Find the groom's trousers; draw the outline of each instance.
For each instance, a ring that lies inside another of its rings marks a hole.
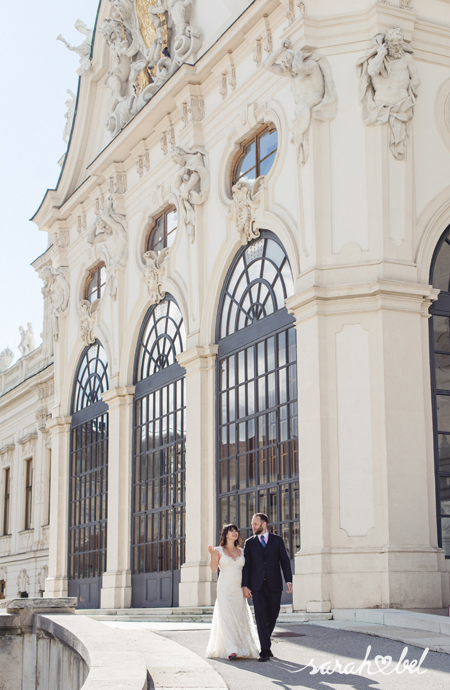
[[[270,651],[271,647],[270,639],[276,624],[280,609],[282,591],[274,592],[270,591],[266,581],[264,581],[261,589],[256,592],[252,592],[257,628],[262,652],[266,651]]]

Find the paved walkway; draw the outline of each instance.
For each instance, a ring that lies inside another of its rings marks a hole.
[[[276,629],[273,645],[274,659],[262,664],[254,660],[239,660],[233,663],[226,660],[205,660],[205,654],[210,628],[210,624],[168,623],[129,623],[110,621],[107,625],[118,629],[126,636],[131,635],[145,657],[152,680],[151,686],[159,690],[185,688],[196,689],[229,688],[233,690],[261,690],[309,688],[315,690],[448,690],[450,686],[450,654],[429,651],[421,662],[420,673],[411,673],[402,666],[402,673],[398,674],[395,669],[405,647],[404,643],[392,639],[392,635],[399,635],[398,629],[387,629],[383,626],[367,625],[365,633],[355,630],[360,624],[341,621],[324,622],[320,624],[284,625]],[[419,662],[424,653],[423,649],[409,643],[403,659]],[[326,674],[316,670],[324,664],[328,665],[321,670],[338,669],[337,661],[344,673]],[[371,661],[370,672],[366,665],[358,671],[365,657]],[[424,632],[405,630],[412,641],[416,632],[423,636]],[[378,659],[378,667],[374,661],[376,655],[393,659]],[[380,637],[380,633],[388,635],[389,639]]]

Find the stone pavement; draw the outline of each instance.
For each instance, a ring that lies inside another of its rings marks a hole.
[[[401,642],[380,637],[380,633],[392,635],[392,631],[380,630],[383,626],[366,625],[371,631],[366,634],[347,629],[347,625],[357,626],[356,622],[337,621],[342,630],[326,621],[320,623],[293,625],[284,624],[276,629],[273,645],[274,659],[262,664],[254,660],[205,660],[205,652],[209,636],[210,625],[182,623],[129,623],[113,621],[104,624],[120,630],[123,635],[130,635],[146,658],[152,682],[150,686],[159,690],[229,688],[233,690],[256,690],[309,688],[313,690],[372,690],[448,690],[450,686],[450,654],[429,651],[422,662],[418,673],[410,673],[402,667],[400,675],[394,670],[406,646]],[[408,644],[408,650],[403,658],[418,663],[424,654],[423,648]],[[354,668],[346,667],[347,673],[326,674],[316,670],[323,664],[329,664],[321,670],[338,668],[337,661],[343,669],[350,663]],[[356,672],[366,657],[372,664]],[[393,659],[380,659],[376,667],[374,660],[377,655]],[[414,631],[406,630],[412,640]]]

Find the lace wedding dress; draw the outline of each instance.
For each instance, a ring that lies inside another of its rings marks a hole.
[[[248,603],[244,597],[241,585],[242,571],[245,561],[242,548],[241,554],[236,560],[224,553],[222,547],[216,547],[221,555],[219,562],[220,574],[217,587],[217,598],[214,609],[211,633],[206,654],[207,658],[228,658],[232,653],[239,657],[259,658],[259,642],[257,632]]]

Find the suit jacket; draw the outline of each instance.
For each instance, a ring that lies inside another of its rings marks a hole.
[[[242,578],[242,587],[247,587],[252,591],[259,591],[262,587],[265,579],[269,589],[274,592],[283,590],[283,585],[280,568],[280,565],[286,582],[292,582],[292,573],[289,559],[282,536],[270,533],[267,544],[264,548],[260,542],[259,537],[255,535],[246,540],[244,547],[245,564],[243,569]]]

